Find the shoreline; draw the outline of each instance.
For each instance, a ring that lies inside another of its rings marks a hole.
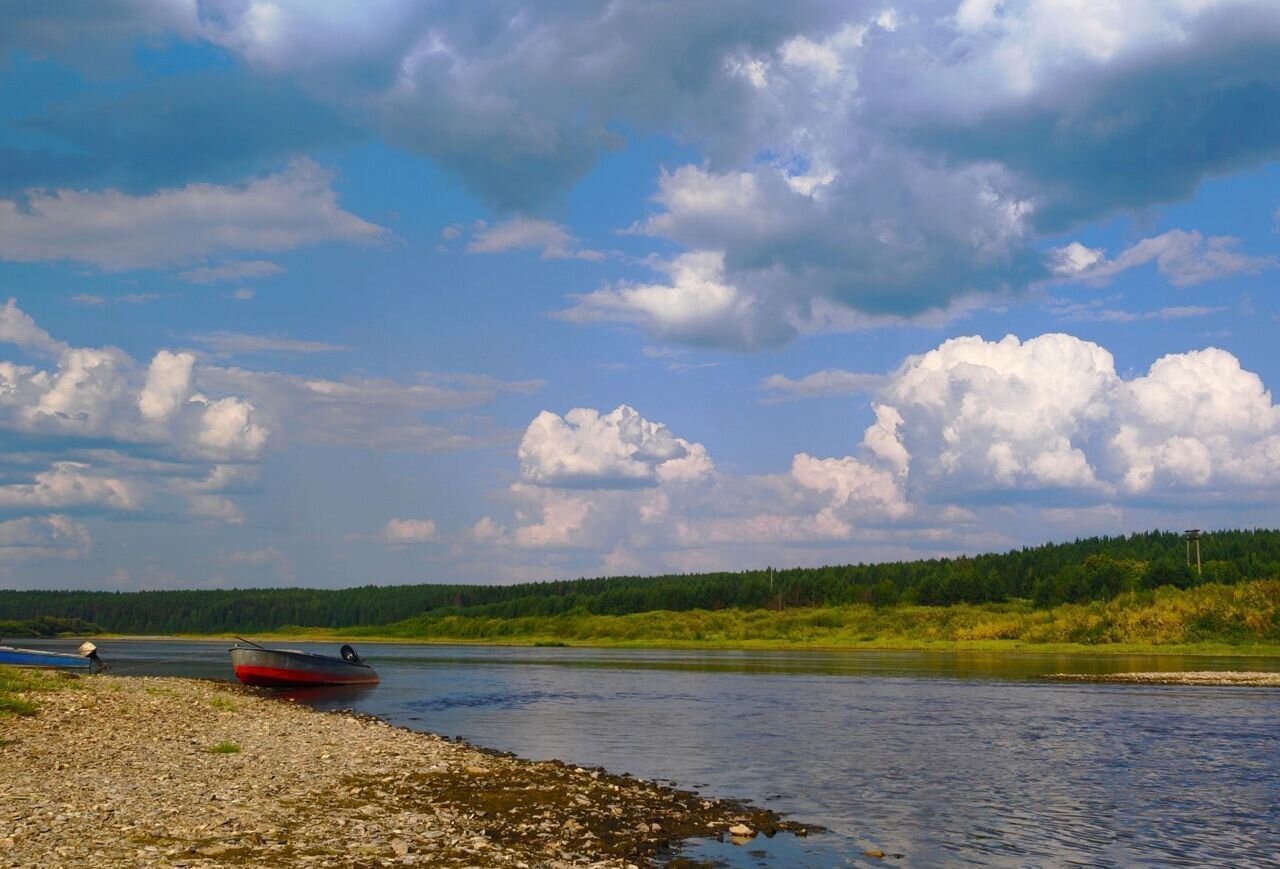
[[[652,865],[686,839],[731,836],[730,828],[746,826],[752,834],[807,833],[817,829],[738,801],[715,799],[637,778],[551,761],[530,761],[349,712],[322,712],[231,683],[169,677],[49,677],[63,690],[32,692],[37,714],[4,719],[0,756],[0,862],[9,867],[72,866],[521,866],[626,868]]]
[[[495,648],[550,648],[620,650],[852,652],[899,652],[1031,654],[1116,656],[1124,655],[1280,658],[1280,645],[1264,644],[1233,645],[1228,643],[1160,644],[1119,643],[1094,644],[1050,642],[1038,643],[1021,640],[923,640],[916,642],[868,642],[839,644],[804,641],[794,642],[773,640],[719,641],[618,641],[560,640],[553,638],[522,638],[509,640],[381,636],[339,633],[325,634],[263,632],[253,634],[253,638],[274,643],[340,643],[384,645],[486,647]],[[235,642],[237,636],[216,634],[133,635],[104,633],[40,639],[90,639],[97,641]]]
[[[1280,673],[1244,671],[1172,671],[1168,672],[1138,672],[1107,674],[1076,674],[1062,673],[1052,674],[1046,677],[1055,681],[1143,685],[1207,686],[1280,687]]]

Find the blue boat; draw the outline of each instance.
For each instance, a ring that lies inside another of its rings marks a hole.
[[[98,656],[95,644],[86,642],[74,653],[29,649],[0,645],[0,665],[47,668],[90,670],[104,666]]]

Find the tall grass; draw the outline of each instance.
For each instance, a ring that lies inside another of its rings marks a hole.
[[[533,616],[508,619],[451,615],[425,616],[382,627],[349,629],[343,634],[419,640],[630,645],[741,645],[848,647],[896,647],[943,644],[1067,644],[1143,646],[1209,644],[1229,645],[1280,644],[1280,580],[1265,580],[1231,585],[1209,584],[1184,591],[1170,587],[1123,594],[1109,601],[1036,610],[1028,601],[981,605],[873,607],[869,605],[781,610],[656,611],[620,616],[592,615],[581,611],[555,616]]]

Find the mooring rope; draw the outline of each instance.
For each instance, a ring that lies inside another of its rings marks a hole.
[[[98,672],[110,672],[112,675],[142,668],[180,662],[187,660],[183,658],[173,658],[140,662],[126,667],[117,667],[110,664],[106,664],[103,671]]]

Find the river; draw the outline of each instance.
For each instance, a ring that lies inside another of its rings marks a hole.
[[[411,728],[428,730],[533,759],[553,758],[669,782],[707,794],[750,800],[830,830],[804,840],[784,836],[740,846],[712,841],[690,844],[682,854],[732,867],[795,867],[987,865],[1003,866],[1280,865],[1280,689],[1066,684],[1043,679],[1045,673],[1196,669],[1280,669],[1280,660],[1257,658],[893,652],[706,652],[367,644],[359,649],[383,678],[378,687],[299,693],[296,699],[324,708],[353,708]],[[232,678],[224,642],[102,641],[101,654],[120,673]],[[337,645],[293,644],[333,654]],[[887,853],[883,861],[864,854],[868,849]]]

